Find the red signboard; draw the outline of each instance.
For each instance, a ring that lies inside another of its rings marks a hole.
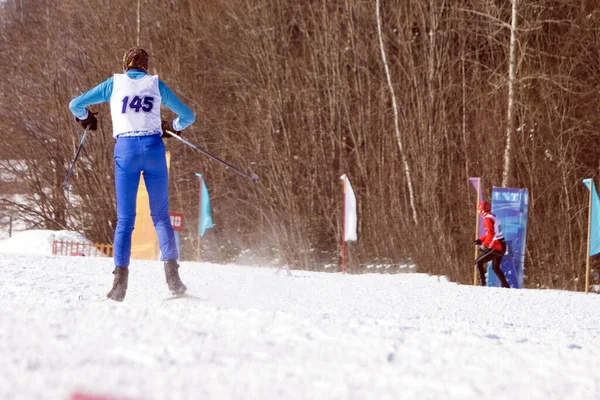
[[[175,231],[179,231],[177,232],[183,231],[184,215],[183,213],[179,213],[171,212],[169,213],[170,217],[172,226],[174,230]]]

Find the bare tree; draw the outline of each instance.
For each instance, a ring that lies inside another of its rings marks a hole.
[[[398,105],[397,104],[396,97],[388,64],[383,40],[381,27],[380,4],[379,0],[376,0],[376,14],[378,33],[379,44],[381,55],[391,99],[394,116],[394,127],[396,140],[401,156],[409,194],[410,203],[412,211],[413,222],[418,225],[417,213],[414,198],[414,192],[410,170],[405,153],[399,127]]]
[[[518,24],[517,20],[518,14],[518,0],[512,0],[511,26],[510,45],[509,71],[508,88],[507,126],[506,131],[506,143],[504,157],[504,166],[502,182],[502,186],[507,187],[510,173],[511,165],[510,159],[511,155],[511,137],[515,129],[515,95],[514,91],[517,59],[516,55],[517,49],[517,40]]]

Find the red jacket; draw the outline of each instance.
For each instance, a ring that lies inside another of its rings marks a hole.
[[[500,220],[493,214],[489,212],[483,214],[484,222],[484,226],[487,233],[479,238],[484,246],[493,250],[502,251],[502,246],[499,242],[499,240],[504,238],[502,231]]]

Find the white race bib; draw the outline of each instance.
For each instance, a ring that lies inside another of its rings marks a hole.
[[[110,101],[111,114],[113,125],[113,136],[144,136],[161,133],[161,117],[160,113],[161,97],[158,84],[158,76],[154,75],[147,75],[140,79],[135,80],[124,74],[115,74],[113,78],[113,90]]]

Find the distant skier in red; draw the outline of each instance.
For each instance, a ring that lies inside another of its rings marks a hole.
[[[474,244],[480,246],[482,253],[476,260],[481,286],[486,286],[486,279],[484,266],[487,262],[492,261],[492,267],[503,288],[509,288],[510,286],[503,272],[500,267],[501,261],[506,251],[506,245],[502,231],[501,223],[498,217],[491,213],[491,208],[489,203],[485,201],[481,201],[478,206],[478,211],[484,219],[484,225],[486,233],[478,239],[474,241]]]

